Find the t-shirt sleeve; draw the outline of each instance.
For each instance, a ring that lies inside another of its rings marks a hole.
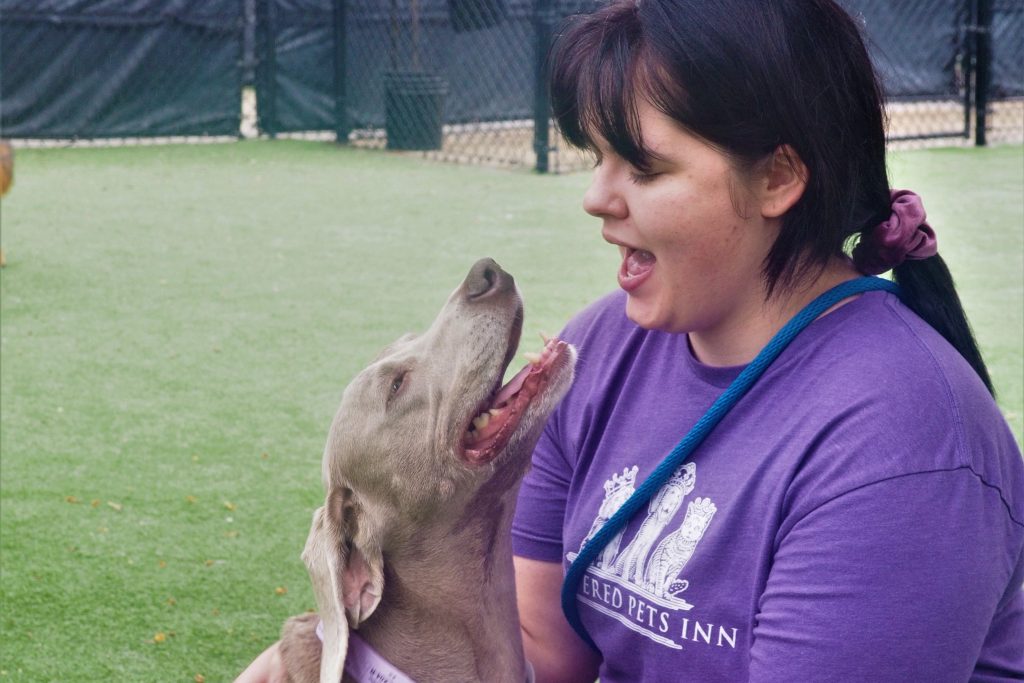
[[[562,532],[569,486],[571,479],[572,469],[561,450],[558,433],[559,413],[557,408],[548,421],[533,453],[532,466],[524,479],[519,495],[512,527],[513,551],[515,555],[531,559],[553,562],[562,562]]]
[[[860,487],[820,504],[790,526],[776,542],[776,552],[756,614],[749,680],[753,683],[812,680],[871,681],[970,681],[1020,680],[1024,673],[1024,606],[1022,556],[1024,526],[996,489],[966,467],[893,477]]]
[[[608,329],[617,329],[624,321],[624,292],[617,291],[594,302],[574,317],[559,334],[559,338],[576,346],[579,355],[573,385],[550,417],[533,452],[531,469],[525,477],[520,490],[512,528],[513,552],[518,556],[541,561],[563,562],[563,527],[565,522],[567,501],[577,465],[573,433],[579,426],[579,408],[574,412],[573,404],[585,402],[585,395],[594,379],[594,367],[588,368],[584,356],[589,353],[602,358],[602,344],[607,343]]]

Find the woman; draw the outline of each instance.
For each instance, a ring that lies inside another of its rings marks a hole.
[[[891,192],[886,175],[883,109],[878,84],[855,22],[831,0],[620,0],[573,22],[560,37],[552,58],[552,100],[559,125],[571,144],[596,152],[598,164],[583,208],[602,220],[602,236],[622,253],[618,291],[581,312],[562,334],[579,348],[578,380],[547,426],[521,494],[513,535],[523,640],[539,681],[814,681],[1008,680],[1024,678],[1024,469],[1016,442],[991,397],[991,383],[917,195]],[[840,301],[799,335],[662,489],[586,570],[574,593],[585,634],[576,634],[560,611],[559,596],[565,570],[613,507],[635,489],[775,333],[811,300],[842,282],[892,270],[901,296],[879,291]]]
[[[602,237],[620,250],[619,290],[577,315],[562,335],[579,347],[578,379],[545,430],[520,497],[513,537],[523,638],[538,683],[645,681],[992,681],[1024,678],[1024,467],[1015,441],[991,397],[991,385],[918,196],[891,192],[886,174],[883,111],[878,85],[855,22],[830,0],[618,0],[569,24],[552,53],[552,96],[558,124],[571,143],[597,153],[598,165],[583,208],[602,220]],[[841,283],[892,269],[902,297],[879,291],[841,301],[802,332],[624,530],[599,551],[574,590],[585,637],[571,629],[558,603],[565,570],[580,550],[780,328],[814,298]],[[277,655],[271,647],[243,678],[267,681]]]

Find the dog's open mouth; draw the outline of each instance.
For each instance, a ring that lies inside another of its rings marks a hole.
[[[546,339],[543,351],[538,354],[527,354],[529,364],[521,370],[504,386],[499,389],[485,406],[471,421],[463,438],[463,451],[465,459],[471,464],[479,465],[491,461],[506,445],[509,439],[515,432],[532,401],[544,391],[552,375],[563,361],[569,347],[566,342],[553,338]]]

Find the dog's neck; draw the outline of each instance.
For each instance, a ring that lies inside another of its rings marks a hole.
[[[478,495],[480,505],[471,505],[466,514],[453,525],[423,532],[403,542],[401,551],[385,557],[385,584],[382,599],[373,615],[359,627],[359,634],[391,663],[419,683],[438,681],[475,681],[519,683],[527,679],[516,601],[510,530],[516,488],[486,501]]]

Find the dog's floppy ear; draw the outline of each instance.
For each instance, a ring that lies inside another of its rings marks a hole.
[[[324,632],[324,639],[320,675],[321,681],[335,683],[341,679],[347,649],[349,624],[354,628],[371,615],[379,603],[383,587],[383,561],[379,547],[370,538],[360,538],[359,509],[349,489],[330,491],[324,506],[314,512],[312,525],[302,556],[310,575]]]

